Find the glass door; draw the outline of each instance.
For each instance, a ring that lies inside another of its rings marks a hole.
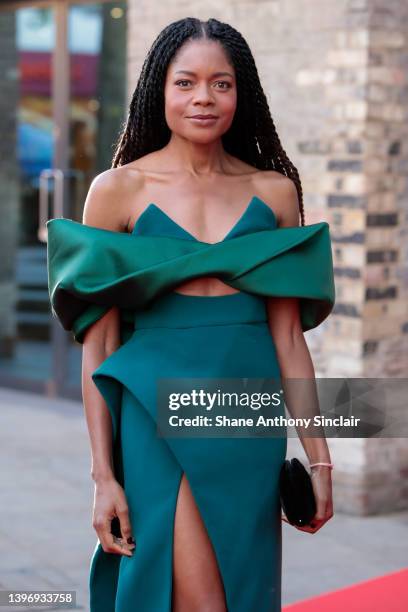
[[[125,114],[126,98],[126,2],[59,2],[24,3],[1,3],[0,10],[1,44],[1,111],[0,199],[2,218],[0,226],[0,385],[80,398],[81,348],[51,315],[47,283],[45,222],[48,218],[60,216],[81,220],[84,201],[90,183],[95,175],[110,167],[113,152],[112,147]]]
[[[28,7],[14,10],[3,9],[0,13],[1,45],[0,61],[2,66],[0,73],[1,84],[0,143],[0,204],[2,220],[0,227],[0,384],[41,391],[51,375],[52,351],[47,299],[46,252],[44,246],[37,238],[39,189],[39,179],[42,169],[53,167],[52,53],[55,43],[55,21],[51,7]]]
[[[67,166],[70,170],[66,177],[67,201],[65,216],[81,221],[84,201],[91,182],[96,175],[110,167],[113,155],[113,144],[116,139],[126,112],[126,38],[126,2],[71,3],[68,12],[68,47],[70,71],[69,85]],[[76,393],[80,382],[81,366],[81,346],[73,340],[69,334],[63,332],[68,346],[66,366],[60,385],[65,385],[65,394],[71,395]],[[62,375],[61,367],[57,375]]]

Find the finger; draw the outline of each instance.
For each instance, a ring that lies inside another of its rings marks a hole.
[[[105,552],[124,555],[128,556],[132,556],[132,553],[123,542],[122,540],[110,532],[108,533],[105,532],[102,537],[101,544]]]
[[[327,505],[326,510],[326,520],[328,520],[332,518],[334,514],[333,504],[331,500]]]
[[[317,527],[317,529],[321,528],[331,517],[332,515],[330,509],[329,503],[325,503],[323,508],[319,509],[320,510],[316,513],[311,522],[310,525],[313,528]]]
[[[314,528],[313,528],[309,525],[307,526],[302,527],[300,526],[296,526],[298,530],[310,533],[312,533],[314,532]]]
[[[117,551],[128,556],[132,556],[132,549],[131,549],[129,544],[126,543],[123,539],[116,536],[115,537],[112,533],[113,543],[113,547],[114,545],[116,549],[120,549]],[[131,547],[134,548],[134,545]]]
[[[316,520],[315,518],[310,524],[310,526],[313,532],[314,533],[320,529],[327,521],[327,520],[326,516],[325,518]]]
[[[327,510],[327,501],[325,500],[320,499],[317,503],[317,507],[316,512],[309,524],[310,526],[318,524],[326,520]]]
[[[303,527],[298,527],[299,530],[308,532],[309,533],[315,533],[322,525],[324,521],[323,522],[319,520],[313,519],[312,518],[311,522]]]
[[[313,519],[314,522],[318,522],[324,520],[326,515],[326,511],[327,505],[326,501],[319,501],[317,506],[317,510]]]
[[[101,518],[94,521],[94,527],[97,533],[99,540],[104,551],[108,553],[123,554],[131,557],[131,551],[126,548],[120,543],[120,539],[115,536],[111,533],[110,528],[111,519],[107,518],[105,520]]]
[[[129,513],[127,508],[121,508],[116,511],[118,516],[120,525],[120,529],[123,540],[128,546],[135,547],[135,542],[132,534],[132,530],[129,518]]]
[[[333,510],[331,502],[324,504],[324,511],[319,516],[319,509],[311,521],[308,526],[302,527],[297,527],[303,531],[307,531],[311,533],[314,533],[320,529],[333,515]]]

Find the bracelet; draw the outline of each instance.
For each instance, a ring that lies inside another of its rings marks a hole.
[[[333,463],[323,462],[315,462],[317,463],[310,464],[309,467],[313,467],[319,465],[330,467],[331,471],[333,469],[334,465]]]

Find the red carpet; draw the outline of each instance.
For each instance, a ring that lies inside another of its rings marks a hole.
[[[343,612],[347,609],[347,612],[408,612],[408,568],[398,571],[343,588],[286,606],[282,607],[282,612]]]

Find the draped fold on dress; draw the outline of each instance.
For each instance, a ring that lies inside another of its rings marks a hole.
[[[133,311],[147,306],[160,295],[185,281],[202,276],[215,276],[235,289],[269,297],[299,297],[302,328],[306,331],[319,325],[332,311],[335,296],[329,226],[325,221],[307,226],[262,230],[219,243],[212,244],[164,236],[135,236],[85,225],[69,219],[59,218],[47,221],[48,239],[48,281],[52,308],[66,330],[72,330],[78,342],[82,342],[85,330],[115,304],[126,311]],[[125,311],[123,321],[132,321],[132,315]]]

